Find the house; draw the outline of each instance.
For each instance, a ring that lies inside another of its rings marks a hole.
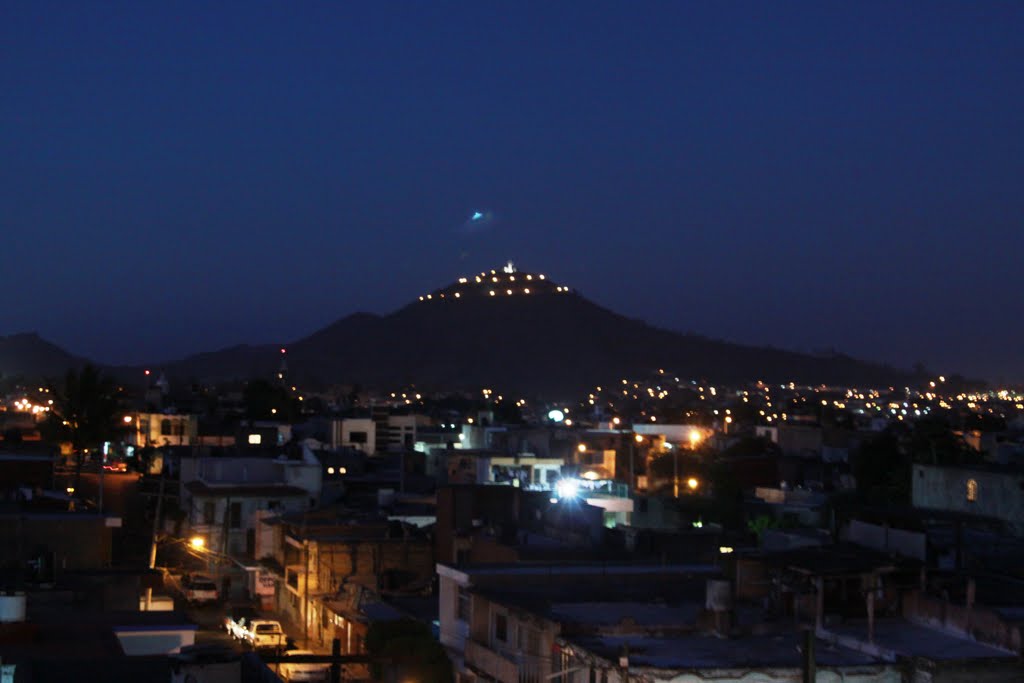
[[[382,514],[361,512],[338,507],[265,518],[260,521],[264,531],[258,534],[260,544],[257,550],[266,573],[273,579],[275,607],[305,629],[310,638],[327,644],[337,635],[331,626],[333,617],[326,612],[332,599],[357,587],[379,594],[429,592],[432,581],[433,547],[426,535],[414,526],[389,520]]]
[[[201,536],[206,549],[228,555],[253,557],[257,512],[262,511],[282,512],[309,509],[318,505],[322,487],[322,466],[312,452],[304,448],[292,457],[281,455],[270,457],[247,456],[182,458],[180,462],[180,499],[187,527],[182,534],[188,536]]]
[[[1019,536],[1024,536],[1024,468],[1016,465],[1003,465],[980,463],[975,465],[947,466],[914,464],[912,475],[912,500],[915,507],[933,510],[943,510],[970,514],[1004,521],[1011,532]]]
[[[438,563],[440,640],[447,649],[461,680],[485,679],[513,683],[552,680],[562,671],[559,638],[595,625],[613,631],[624,625],[656,622],[661,628],[682,629],[694,626],[705,580],[718,575],[717,567],[704,565],[590,564],[529,564],[456,566]],[[578,680],[588,680],[584,673]]]
[[[125,416],[125,425],[128,430],[128,444],[137,447],[168,446],[191,446],[198,443],[199,420],[197,415],[185,414],[139,412]]]

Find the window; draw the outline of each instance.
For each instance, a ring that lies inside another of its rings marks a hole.
[[[241,519],[242,515],[241,504],[240,502],[232,502],[230,505],[230,528],[235,529],[241,528]]]
[[[976,480],[972,479],[968,479],[966,485],[966,498],[968,502],[976,502],[978,494],[978,484]]]
[[[508,640],[508,619],[506,614],[494,614],[494,639],[505,644]]]
[[[203,504],[203,523],[207,525],[211,525],[215,523],[215,517],[216,505],[215,501],[205,501]]]
[[[367,443],[367,432],[359,431],[354,431],[350,433],[349,439],[350,443],[363,444]]]
[[[470,619],[471,597],[469,591],[465,588],[461,586],[457,588],[457,618],[463,621],[469,621]]]
[[[262,441],[262,434],[254,433],[248,435],[248,443],[251,445],[260,445]]]
[[[162,436],[170,436],[172,433],[171,421],[168,419],[162,419],[161,422],[161,428],[160,426]]]

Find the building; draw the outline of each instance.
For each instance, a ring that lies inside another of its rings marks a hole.
[[[125,421],[129,429],[129,444],[136,447],[173,446],[191,446],[198,443],[198,429],[199,425],[198,416],[186,414],[172,414],[140,412],[126,416]]]
[[[969,466],[947,466],[914,464],[912,476],[912,500],[915,507],[927,509],[957,512],[992,518],[1004,521],[1011,532],[1019,536],[1024,535],[1024,468],[1010,465],[981,464]]]
[[[352,632],[352,601],[365,603],[365,596],[350,597],[364,591],[374,594],[416,593],[429,592],[432,581],[434,558],[432,544],[425,534],[413,526],[391,521],[385,516],[336,508],[262,518],[258,552],[263,568],[274,579],[274,607],[304,628],[304,635],[321,644],[329,643],[334,637],[342,638],[345,655],[361,652],[361,642]],[[348,604],[347,611],[337,607],[338,602]]]
[[[377,448],[377,426],[371,418],[345,418],[330,421],[330,444],[332,449],[349,448],[354,449],[369,455],[375,455]]]
[[[200,536],[206,550],[226,555],[252,557],[255,551],[255,532],[258,513],[264,511],[279,513],[313,508],[319,503],[322,487],[323,470],[321,464],[309,450],[304,448],[298,457],[261,457],[251,456],[182,458],[180,462],[180,488],[179,495],[187,526],[181,533],[186,537]]]
[[[696,603],[702,601],[703,581],[718,574],[714,566],[577,564],[549,564],[457,566],[438,564],[440,641],[448,650],[461,680],[492,680],[510,683],[551,681],[562,669],[559,640],[567,633],[580,631],[581,622],[613,631],[620,624],[655,621],[662,627],[683,628],[697,616]],[[578,681],[588,681],[588,673],[580,670]]]

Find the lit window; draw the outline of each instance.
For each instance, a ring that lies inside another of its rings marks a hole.
[[[257,433],[248,435],[248,443],[251,445],[260,445],[262,440],[261,435]]]
[[[977,481],[973,479],[969,479],[966,484],[966,497],[968,502],[976,502],[978,494],[978,486]]]

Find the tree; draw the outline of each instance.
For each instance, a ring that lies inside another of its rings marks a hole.
[[[947,420],[940,416],[928,416],[915,421],[909,436],[909,448],[916,462],[943,465],[956,465],[965,464],[979,460],[980,456],[966,445],[962,437],[954,432]]]
[[[67,372],[62,387],[50,386],[54,401],[45,428],[50,438],[70,442],[76,466],[75,482],[79,484],[85,452],[91,448],[100,448],[104,442],[112,439],[117,429],[116,415],[118,404],[117,390],[112,378],[103,374],[90,364],[85,366],[79,371],[72,369]]]
[[[293,410],[295,401],[291,398],[288,391],[283,387],[275,385],[264,379],[258,378],[248,382],[244,388],[243,397],[247,418],[251,420],[262,420],[279,419],[290,420],[297,411]]]
[[[858,493],[863,501],[877,504],[888,503],[909,503],[911,486],[911,457],[901,445],[898,436],[891,431],[887,431],[866,442],[861,446],[854,463],[854,472],[856,479]]]
[[[385,666],[392,671],[394,680],[414,680],[424,683],[449,683],[454,680],[453,667],[444,649],[425,624],[412,619],[402,619],[393,621],[373,623],[368,630],[365,641],[367,652],[374,657],[388,660],[387,665],[373,664],[373,677],[378,680],[382,679]]]

